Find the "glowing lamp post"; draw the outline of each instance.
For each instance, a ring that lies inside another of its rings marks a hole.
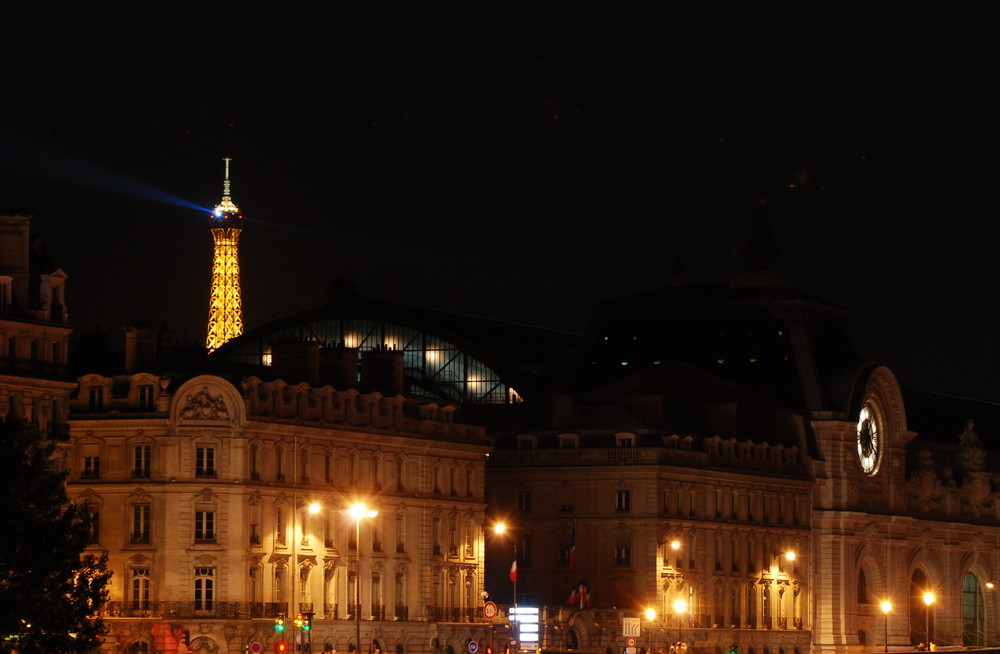
[[[673,604],[674,612],[678,620],[678,641],[683,643],[682,632],[684,616],[687,612],[688,608],[687,602],[682,599],[676,599]]]
[[[925,604],[925,640],[927,648],[930,649],[930,616],[931,606],[935,601],[935,596],[933,592],[927,591],[923,596],[923,600]]]
[[[892,609],[890,602],[886,601],[882,601],[880,606],[884,616],[884,635],[885,641],[884,652],[888,652],[888,642],[889,638],[888,629],[888,615]]]
[[[356,536],[355,545],[356,549],[355,606],[355,615],[357,650],[358,654],[361,654],[360,616],[361,606],[361,573],[360,564],[361,560],[360,537],[360,523],[363,518],[373,518],[379,513],[375,510],[370,510],[364,503],[355,503],[348,508],[348,514],[354,519],[356,528]]]
[[[650,623],[650,644],[649,648],[651,652],[655,652],[655,632],[653,624],[657,616],[656,611],[652,608],[647,608],[645,611],[645,617]]]

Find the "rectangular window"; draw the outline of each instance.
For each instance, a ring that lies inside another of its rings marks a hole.
[[[260,454],[260,446],[254,443],[250,448],[250,476],[251,480],[259,480],[260,478],[259,468]]]
[[[130,542],[134,544],[150,544],[150,528],[151,506],[147,503],[132,504],[132,522]]]
[[[453,517],[449,518],[448,529],[448,541],[449,545],[448,552],[449,556],[457,556],[458,552],[458,535],[457,520]]]
[[[141,411],[152,411],[155,407],[153,399],[153,386],[148,384],[139,386],[137,395],[138,401],[138,409]]]
[[[635,446],[634,435],[618,435],[616,438],[616,447],[621,448],[631,448]]]
[[[531,508],[531,495],[529,491],[519,491],[517,495],[517,508],[519,512],[530,512]]]
[[[100,479],[100,456],[85,456],[83,460],[83,468],[81,476],[86,479]]]
[[[150,577],[148,568],[132,568],[131,599],[131,607],[133,611],[148,611],[150,607],[149,605],[150,593]]]
[[[370,520],[371,532],[372,551],[377,552],[382,552],[381,526],[383,518],[381,513]]]
[[[397,514],[395,520],[395,527],[396,549],[396,553],[404,553],[406,550],[405,535],[405,520],[403,514]]]
[[[195,568],[194,607],[195,611],[211,611],[213,608],[214,594],[214,568],[208,567]]]
[[[195,542],[214,542],[215,538],[215,515],[214,511],[195,511]]]
[[[0,282],[0,312],[5,313],[9,311],[11,304],[11,295],[12,277],[5,276]]]
[[[309,483],[309,457],[308,452],[302,450],[299,455],[299,479],[301,483]]]
[[[286,544],[286,535],[285,514],[284,507],[278,506],[275,513],[275,541],[279,544],[283,545]]]
[[[615,563],[618,565],[629,565],[631,561],[630,548],[626,547],[619,547],[615,549]]]
[[[214,447],[201,447],[196,447],[196,464],[195,477],[216,477]]]
[[[132,476],[136,478],[150,478],[151,445],[146,444],[133,446],[133,471]]]
[[[626,512],[630,511],[630,490],[620,490],[616,492],[616,497],[615,512]]]
[[[261,522],[261,508],[259,504],[252,504],[249,509],[249,536],[251,545],[260,545],[262,541]]]
[[[96,505],[86,501],[85,508],[89,515],[88,534],[88,545],[96,545],[100,543],[100,512]]]
[[[92,387],[88,390],[89,410],[93,412],[98,412],[103,410],[103,405],[104,389],[100,387]]]
[[[517,555],[518,566],[523,565],[527,567],[531,565],[532,550],[531,547],[531,535],[522,535],[519,540],[519,547]]]
[[[324,483],[330,484],[332,480],[332,454],[325,454],[324,459]]]

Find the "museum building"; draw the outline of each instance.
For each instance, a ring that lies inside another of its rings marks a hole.
[[[793,654],[939,646],[995,645],[1000,638],[995,588],[1000,517],[996,458],[979,436],[1000,428],[998,407],[903,389],[888,367],[855,355],[838,309],[796,292],[758,262],[722,284],[677,282],[599,304],[585,337],[361,298],[344,282],[333,283],[324,306],[249,330],[199,359],[180,358],[163,335],[142,324],[128,328],[122,370],[82,373],[70,408],[71,446],[64,451],[70,493],[96,516],[92,551],[107,553],[112,571],[106,651],[217,653],[291,647],[345,651],[454,654],[484,641],[496,650],[531,642],[506,622],[510,607],[540,607],[538,646],[619,653],[629,644],[623,629],[639,619],[638,648],[664,651],[676,640],[703,654]],[[311,629],[276,630],[276,619],[310,615]],[[480,616],[486,596],[502,606],[492,623]],[[344,513],[361,501],[377,515]]]

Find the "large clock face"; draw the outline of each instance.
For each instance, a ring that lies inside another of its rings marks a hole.
[[[878,471],[881,454],[881,436],[879,432],[879,423],[877,413],[871,405],[866,403],[861,410],[857,430],[857,444],[859,461],[862,469],[867,475],[875,475]]]

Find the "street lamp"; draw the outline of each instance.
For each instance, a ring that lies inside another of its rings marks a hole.
[[[929,633],[930,629],[930,607],[935,601],[935,596],[933,592],[928,591],[923,594],[923,600],[925,604],[925,639],[928,650],[930,649],[930,637]]]
[[[892,608],[890,602],[886,601],[882,601],[880,606],[884,616],[884,631],[885,643],[884,652],[888,652],[888,642],[889,638],[888,629],[888,615]]]
[[[650,623],[649,632],[650,630],[650,644],[649,648],[651,652],[655,652],[655,631],[653,627],[653,624],[657,616],[656,610],[652,608],[647,608],[645,611],[645,617]]]
[[[378,512],[375,510],[370,510],[364,503],[355,503],[348,508],[348,514],[354,519],[356,528],[356,538],[355,542],[356,552],[355,595],[355,615],[356,631],[357,653],[361,654],[360,616],[361,606],[361,574],[360,523],[363,517],[372,518],[376,516]]]
[[[683,643],[682,633],[683,621],[682,616],[687,613],[688,607],[687,602],[682,599],[676,599],[673,604],[674,611],[677,616],[678,622],[678,642]]]

